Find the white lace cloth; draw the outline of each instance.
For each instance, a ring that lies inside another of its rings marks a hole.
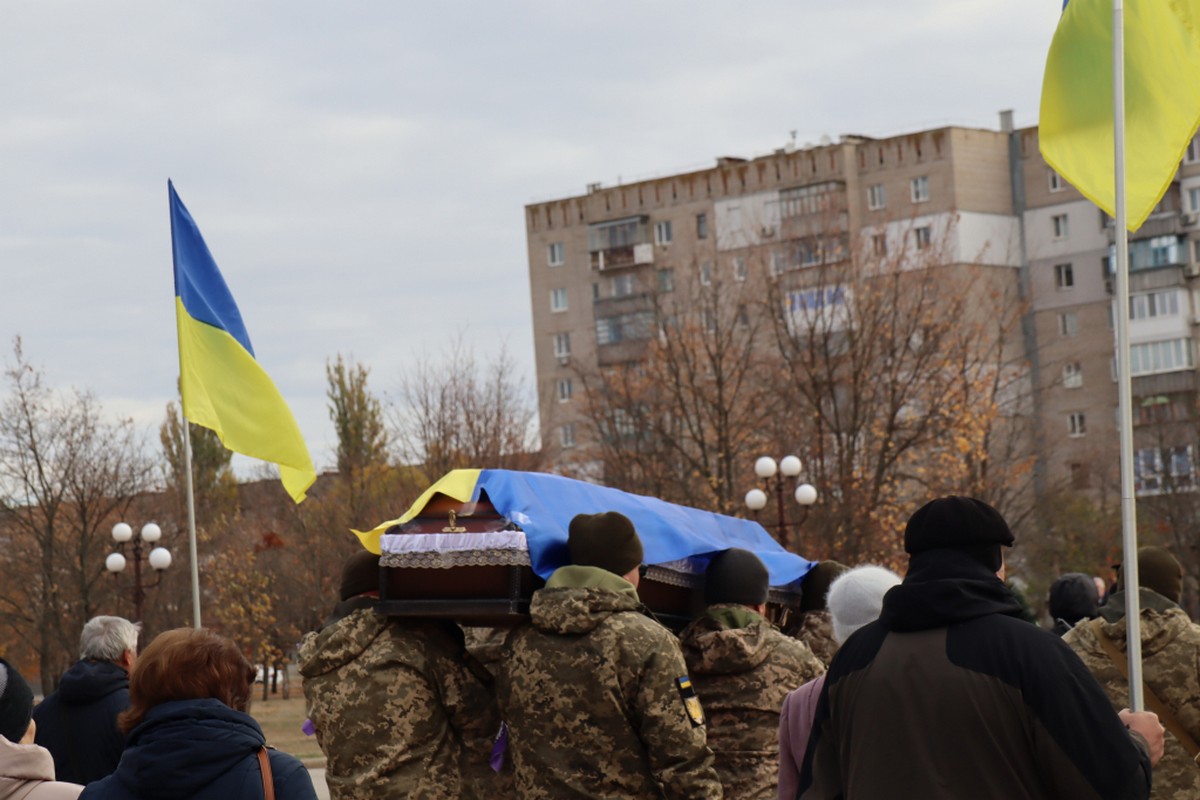
[[[448,568],[457,566],[530,565],[525,533],[521,531],[497,531],[469,533],[434,533],[386,534],[381,537],[381,565],[385,567],[421,567]]]

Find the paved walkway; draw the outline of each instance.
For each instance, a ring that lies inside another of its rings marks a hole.
[[[317,768],[309,767],[309,773],[311,778],[319,800],[330,800],[330,793],[325,780],[325,768]]]

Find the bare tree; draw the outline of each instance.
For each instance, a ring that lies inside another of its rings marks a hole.
[[[9,393],[0,410],[0,508],[8,543],[0,567],[5,575],[0,592],[0,623],[17,639],[26,643],[38,658],[42,686],[52,687],[62,669],[74,659],[80,628],[106,598],[111,598],[112,586],[101,582],[110,526],[120,518],[135,498],[149,488],[153,469],[144,454],[144,444],[129,420],[109,424],[92,395],[77,391],[60,398],[44,383],[43,375],[27,361],[18,337],[13,348],[14,361],[5,370]]]
[[[717,269],[711,254],[704,254],[651,296],[642,330],[622,332],[624,337],[642,345],[634,358],[616,363],[589,365],[578,371],[585,394],[584,412],[594,445],[585,457],[600,461],[605,484],[723,513],[737,512],[745,477],[740,471],[766,445],[779,399],[770,382],[764,379],[778,361],[765,346],[769,334],[761,308],[763,277],[740,257],[728,274]]]
[[[817,260],[793,281],[773,284],[775,342],[783,364],[784,391],[793,399],[798,440],[804,442],[812,482],[823,488],[822,505],[806,533],[814,555],[850,560],[893,559],[900,550],[902,521],[920,499],[952,492],[973,494],[1003,506],[1027,495],[1023,487],[1034,463],[1027,430],[1029,387],[1023,356],[1015,345],[1020,313],[1014,274],[1002,268],[982,269],[954,263],[952,230],[934,234],[927,228],[910,227],[897,242],[865,237],[855,249]]]
[[[424,356],[416,358],[411,368],[402,375],[397,393],[388,413],[400,462],[420,466],[431,481],[456,468],[482,468],[535,469],[541,461],[535,443],[535,407],[506,348],[492,360],[483,364],[459,339],[436,361]]]

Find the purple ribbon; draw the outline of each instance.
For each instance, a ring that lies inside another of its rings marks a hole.
[[[489,762],[493,771],[498,773],[503,770],[506,752],[508,747],[509,733],[506,722],[501,721],[500,727],[496,735]]]

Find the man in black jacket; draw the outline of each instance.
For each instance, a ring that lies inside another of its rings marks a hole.
[[[904,582],[886,593],[880,619],[852,634],[835,656],[820,698],[797,796],[804,799],[853,797],[862,800],[897,797],[1049,800],[1053,798],[1147,798],[1151,763],[1162,755],[1163,729],[1152,712],[1114,712],[1104,692],[1076,655],[1057,637],[1020,619],[1021,605],[1003,583],[1002,547],[1012,546],[1014,536],[997,510],[978,500],[948,496],[925,505],[911,517],[905,531],[905,550],[912,556]]]
[[[61,676],[58,690],[49,695],[33,712],[36,728],[35,742],[49,750],[54,759],[56,779],[85,785],[111,774],[119,761],[126,740],[116,726],[116,716],[130,706],[129,673],[136,658],[140,625],[119,617],[99,615],[85,623],[80,640],[80,659]]]

